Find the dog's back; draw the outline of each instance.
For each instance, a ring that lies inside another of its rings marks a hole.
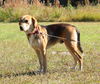
[[[81,53],[83,53],[83,50],[82,51],[81,44],[80,44],[80,32],[76,29],[76,27],[72,25],[68,24],[61,23],[61,24],[52,24],[52,25],[48,25],[44,27],[45,27],[49,36],[48,36],[48,46],[56,44],[57,42],[63,43],[64,42],[64,39],[63,38],[65,38],[66,40],[74,40],[74,39],[69,38],[71,34],[68,34],[68,32],[67,31],[71,31],[69,33],[71,33],[74,29],[77,34],[77,44],[78,44],[78,48],[79,48],[79,50]],[[61,38],[58,37],[61,37]],[[67,32],[67,33],[66,32]],[[62,38],[62,39],[61,39]]]
[[[70,31],[68,30],[69,27],[73,27],[74,28],[74,26],[69,24],[64,24],[64,23],[61,23],[61,24],[52,24],[52,25],[48,25],[45,27],[47,30],[48,35],[50,36],[48,37],[49,39],[48,39],[49,41],[48,41],[48,45],[55,44],[55,43],[60,42],[60,43],[63,43],[63,39],[60,39],[59,37],[61,37],[61,38],[66,38],[66,31]],[[69,35],[69,34],[68,34]],[[58,37],[58,38],[57,37]],[[67,39],[68,39],[68,38]]]

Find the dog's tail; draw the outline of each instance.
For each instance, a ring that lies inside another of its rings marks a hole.
[[[76,29],[77,35],[77,41],[78,41],[77,45],[80,52],[83,53],[83,50],[81,46],[80,39],[80,32],[77,30]]]

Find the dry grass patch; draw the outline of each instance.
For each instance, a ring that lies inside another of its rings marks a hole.
[[[96,23],[86,22],[85,24],[84,22],[80,23],[71,22],[72,25],[73,23],[76,27],[77,26],[81,33],[81,40],[82,46],[84,50],[84,69],[81,73],[81,71],[76,71],[74,72],[69,69],[72,64],[73,64],[73,60],[72,56],[68,55],[55,54],[54,56],[52,53],[52,51],[58,51],[63,52],[67,51],[67,50],[64,45],[62,45],[58,44],[48,50],[47,58],[48,62],[48,73],[44,75],[39,75],[27,74],[31,71],[34,71],[38,69],[38,62],[37,57],[35,53],[28,43],[27,39],[24,33],[19,31],[18,24],[14,23],[0,23],[0,84],[99,84],[100,82],[100,46],[100,35],[99,37],[100,31],[100,22]],[[39,23],[42,24],[51,24],[49,23]]]

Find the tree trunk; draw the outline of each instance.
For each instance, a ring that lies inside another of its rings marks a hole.
[[[54,0],[54,5],[58,7],[60,7],[60,3],[59,0]]]
[[[85,5],[89,5],[90,1],[89,0],[85,0]]]
[[[45,5],[47,5],[48,6],[50,2],[50,0],[45,0]]]

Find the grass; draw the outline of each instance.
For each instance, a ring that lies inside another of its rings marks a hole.
[[[46,21],[60,22],[69,21],[69,22],[72,21],[100,21],[100,5],[94,6],[88,6],[90,5],[82,7],[80,6],[77,8],[73,8],[72,6],[66,7],[60,7],[62,8],[54,7],[38,6],[34,5],[30,6],[23,4],[24,5],[20,4],[18,6],[14,7],[0,8],[0,21],[3,22],[1,21],[6,22],[14,22],[18,21],[19,17],[21,17],[23,15],[27,14],[34,15],[34,18],[35,16],[38,20],[39,21],[45,22]]]
[[[53,51],[67,51],[67,50],[64,45],[58,44],[48,50],[47,54],[48,66],[48,73],[44,75],[28,75],[27,73],[31,71],[35,71],[37,70],[39,66],[37,57],[35,53],[28,43],[27,39],[24,33],[22,32],[20,32],[19,27],[17,23],[0,23],[0,84],[99,84],[100,82],[100,41],[100,22],[77,22],[72,22],[70,23],[76,26],[77,26],[81,33],[81,41],[85,56],[84,57],[84,69],[81,73],[81,71],[74,71],[76,72],[70,71],[69,67],[72,66],[73,62],[73,60],[72,56],[68,55],[63,55],[57,54],[53,55],[52,52]],[[43,25],[45,24],[49,24],[52,22],[45,22],[43,23],[39,23]],[[17,75],[18,74],[20,75]]]

